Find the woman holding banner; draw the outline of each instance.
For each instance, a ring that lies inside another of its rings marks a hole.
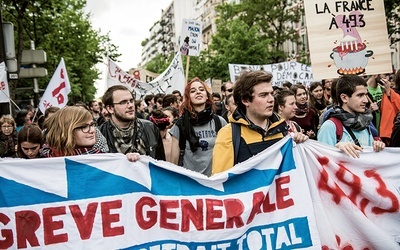
[[[75,106],[69,106],[61,109],[49,118],[44,124],[47,129],[46,138],[46,144],[43,148],[42,155],[44,157],[53,157],[68,156],[101,153],[100,148],[104,148],[99,145],[95,146],[96,142],[96,134],[98,131],[96,128],[96,124],[93,120],[92,114],[88,110]],[[130,161],[135,161],[139,159],[139,154],[135,153],[130,153],[126,155]]]

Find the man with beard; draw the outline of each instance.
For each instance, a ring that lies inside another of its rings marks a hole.
[[[323,123],[318,133],[318,141],[322,142],[331,146],[335,146],[351,157],[358,158],[359,155],[358,151],[362,151],[364,146],[372,146],[375,152],[380,152],[386,145],[381,141],[374,139],[369,127],[372,117],[371,111],[365,107],[368,102],[367,95],[368,93],[366,81],[361,77],[357,75],[343,75],[338,81],[336,87],[336,98],[339,104],[339,106],[334,107],[334,111],[330,114],[330,118]],[[340,139],[338,138],[337,127],[337,123],[343,126],[343,131]]]
[[[131,91],[126,87],[122,85],[116,85],[109,88],[103,96],[102,101],[105,107],[112,117],[100,126],[100,130],[107,140],[108,145],[111,153],[115,153],[119,152],[124,154],[131,153],[138,153],[142,155],[148,155],[158,160],[165,160],[165,155],[161,136],[157,127],[152,122],[142,119],[136,118],[135,113],[135,100]]]
[[[98,127],[99,126],[104,122],[103,116],[102,116],[99,103],[95,100],[89,102],[89,108],[91,113],[93,117],[93,119],[96,123]]]

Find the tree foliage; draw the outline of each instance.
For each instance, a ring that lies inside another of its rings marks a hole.
[[[202,63],[206,67],[203,67],[211,77],[225,80],[229,80],[228,64],[261,64],[281,62],[286,60],[287,56],[283,49],[283,44],[288,41],[293,41],[298,43],[298,34],[293,27],[288,24],[299,22],[303,10],[299,8],[290,8],[287,0],[244,0],[239,4],[232,4],[226,3],[216,7],[219,14],[217,21],[217,32],[213,37],[208,51],[204,54]]]
[[[71,102],[82,101],[86,102],[93,99],[96,91],[94,83],[99,77],[99,72],[94,66],[102,61],[107,54],[114,58],[118,57],[117,47],[111,43],[108,34],[104,35],[93,29],[89,20],[89,14],[85,14],[84,9],[87,0],[37,0],[33,1],[27,0],[3,0],[3,20],[11,22],[14,24],[16,32],[16,50],[19,69],[20,65],[22,50],[30,49],[30,40],[34,41],[36,49],[42,49],[46,51],[47,59],[47,63],[42,65],[36,65],[39,67],[45,67],[48,71],[48,76],[43,78],[38,78],[40,89],[46,89],[52,75],[61,59],[64,58],[71,86],[71,91],[69,98]],[[32,79],[21,79],[16,82],[11,82],[10,89],[32,86]],[[17,93],[17,97],[12,90],[12,98],[23,99],[28,99],[32,98],[33,92]]]
[[[162,54],[157,54],[154,58],[149,61],[144,67],[148,70],[152,72],[160,74],[166,70],[167,68],[171,63],[174,55],[172,54],[168,57],[167,57]]]
[[[396,0],[384,0],[386,19],[387,17],[387,22],[388,34],[391,41],[391,45],[395,43],[400,42],[400,13],[399,15],[400,7],[400,1]]]
[[[230,22],[223,22],[225,23],[218,22],[218,33],[213,38],[210,48],[208,59],[209,73],[215,78],[226,80],[229,79],[228,64],[264,64],[269,61],[268,47],[271,45],[270,39],[263,39],[259,32],[260,28],[257,24],[250,26],[245,22],[239,19],[234,19]]]

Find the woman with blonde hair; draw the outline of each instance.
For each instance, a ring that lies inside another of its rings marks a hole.
[[[96,142],[96,125],[91,114],[88,110],[74,106],[70,106],[59,110],[49,118],[46,121],[44,125],[47,129],[46,134],[46,145],[44,148],[42,153],[44,157],[73,156],[71,155],[91,154],[100,153],[100,150],[94,146]]]
[[[47,129],[46,140],[46,144],[43,148],[42,153],[42,157],[52,157],[67,156],[102,153],[102,149],[105,147],[106,141],[101,133],[96,127],[96,122],[94,122],[92,115],[88,110],[75,106],[69,106],[61,109],[49,118],[44,124]],[[140,155],[137,153],[128,153],[127,156],[128,160],[135,161],[139,159]],[[104,140],[99,141],[99,138],[103,138]],[[99,133],[100,137],[95,135]]]

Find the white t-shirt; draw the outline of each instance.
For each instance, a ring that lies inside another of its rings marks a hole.
[[[186,141],[185,152],[183,159],[183,167],[203,174],[211,177],[212,165],[212,153],[217,133],[215,129],[215,123],[213,118],[207,123],[200,126],[194,126],[194,130],[196,134],[199,138],[200,147],[194,152],[190,149],[189,141]],[[169,132],[169,133],[179,141],[180,136],[179,131],[179,127],[176,125],[174,125]],[[221,117],[219,117],[222,127],[228,123]]]

